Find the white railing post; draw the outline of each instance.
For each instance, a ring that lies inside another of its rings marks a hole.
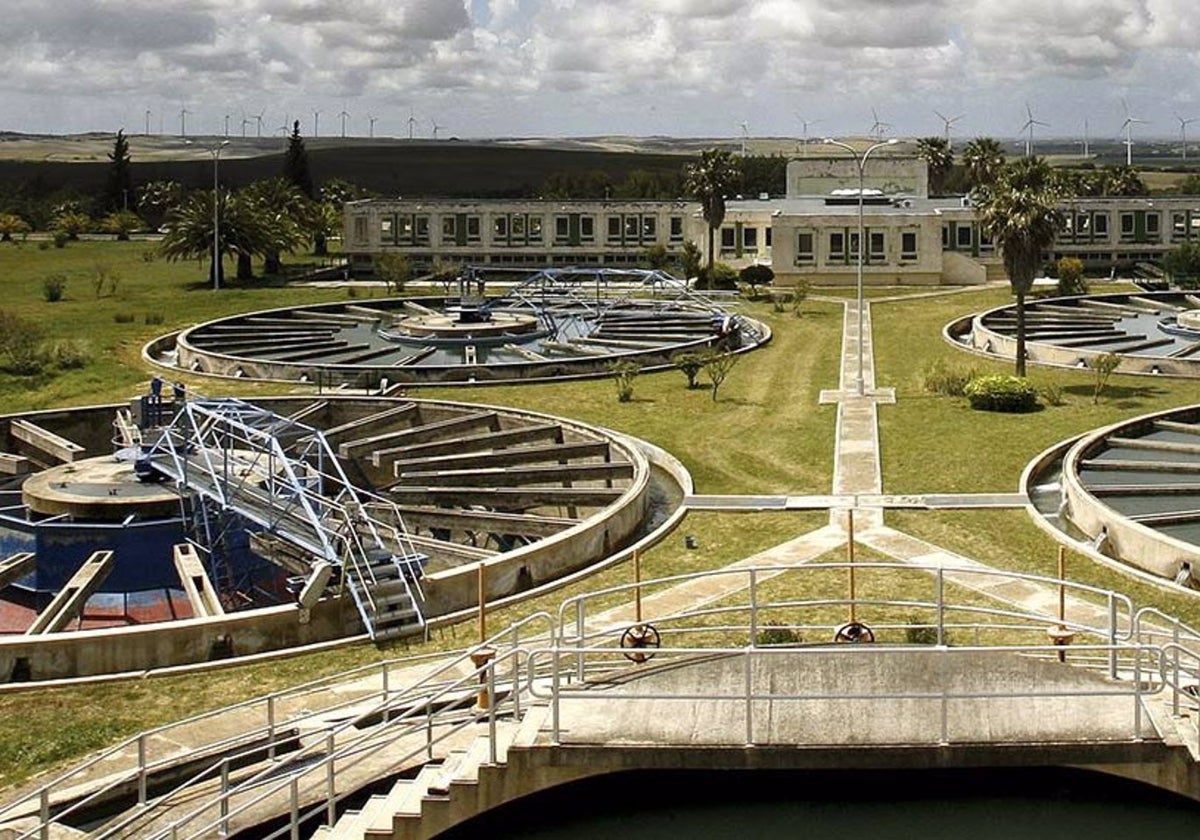
[[[275,697],[274,694],[267,696],[267,725],[268,747],[268,759],[273,761],[276,757],[275,732]]]
[[[390,698],[389,663],[385,660],[382,664],[381,677],[382,689],[382,698],[385,705],[387,704]]]
[[[48,787],[43,787],[40,792],[39,811],[40,824],[39,831],[39,837],[43,840],[49,840],[50,836],[50,795]]]
[[[1134,646],[1134,652],[1134,740],[1140,742],[1143,740],[1141,728],[1142,709],[1141,706],[1141,659],[1142,651],[1140,646]]]
[[[335,736],[332,729],[327,733],[327,770],[326,779],[327,783],[326,800],[327,811],[326,815],[327,823],[331,828],[335,823],[337,817],[336,800]]]
[[[756,570],[752,568],[749,571],[750,626],[750,638],[749,643],[751,647],[757,646],[758,642],[757,590],[757,579]]]
[[[753,728],[753,677],[751,652],[753,648],[746,648],[743,653],[744,664],[745,718],[746,737],[745,742],[747,746],[753,746],[755,742]]]
[[[1181,687],[1180,668],[1180,625],[1177,619],[1173,624],[1173,642],[1175,646],[1172,651],[1173,678],[1172,697],[1172,716],[1178,718],[1180,713],[1180,703],[1179,696]]]
[[[1118,675],[1117,640],[1117,606],[1114,594],[1111,590],[1108,594],[1109,620],[1109,664],[1110,678],[1116,680]]]
[[[585,675],[585,664],[583,650],[585,642],[584,640],[585,630],[585,606],[584,601],[580,600],[576,602],[576,645],[577,649],[576,660],[577,678],[579,682],[583,682]]]
[[[944,624],[945,618],[945,581],[944,568],[940,567],[937,570],[936,582],[937,590],[936,614],[937,626],[937,645],[942,647],[946,645]]]
[[[498,756],[496,722],[496,701],[495,680],[497,657],[493,657],[485,666],[487,670],[488,729],[489,747],[489,764],[494,765],[498,764]]]
[[[145,738],[145,732],[138,735],[137,744],[138,776],[138,805],[144,807],[147,801],[146,743]]]
[[[290,784],[290,834],[291,840],[300,840],[299,801],[299,781],[298,777],[292,777]]]
[[[220,820],[218,830],[219,836],[226,837],[229,833],[229,825],[228,821],[229,811],[230,767],[228,759],[224,759],[221,764],[220,780],[221,788],[221,795],[219,803]]]
[[[551,705],[552,719],[552,743],[557,747],[560,742],[560,649],[555,645],[553,656],[552,679],[552,701]]]

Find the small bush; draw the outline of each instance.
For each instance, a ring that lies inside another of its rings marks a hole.
[[[1066,402],[1065,396],[1061,387],[1056,383],[1042,383],[1037,389],[1039,397],[1047,404],[1053,406],[1063,406]]]
[[[141,257],[142,261],[148,264],[156,261],[159,255],[156,249],[146,249],[141,252]]]
[[[705,289],[733,291],[737,289],[738,273],[728,264],[718,262],[714,265],[702,269],[697,280],[697,288]]]
[[[9,372],[18,375],[33,375],[41,372],[45,362],[45,358],[41,347],[43,335],[41,327],[35,322],[6,311],[0,311],[0,367]]]
[[[1084,278],[1084,264],[1080,259],[1073,257],[1061,257],[1056,264],[1058,281],[1056,293],[1060,296],[1083,295],[1088,293],[1089,288]]]
[[[699,374],[704,368],[706,360],[701,354],[694,352],[678,352],[670,358],[677,368],[686,376],[689,389],[694,389],[698,387],[697,378]]]
[[[968,383],[979,375],[977,369],[952,365],[939,358],[928,363],[921,373],[921,386],[924,392],[946,396],[959,397],[964,395],[965,388]]]
[[[110,295],[115,294],[120,282],[120,275],[109,266],[102,264],[93,265],[91,280],[92,279],[95,295],[97,299],[106,293]]]
[[[46,301],[51,303],[61,301],[65,294],[66,284],[66,279],[64,275],[58,274],[53,274],[43,279],[42,290],[43,296]]]
[[[1000,374],[975,377],[964,387],[964,394],[968,399],[972,408],[978,410],[1008,413],[1022,413],[1035,410],[1038,406],[1036,389],[1026,378]]]
[[[937,644],[938,638],[937,628],[922,623],[922,619],[918,616],[910,616],[907,621],[908,625],[905,629],[905,638],[908,644],[933,645]]]
[[[53,237],[53,246],[60,249],[65,248],[68,243],[71,239],[71,237],[67,232],[60,230],[54,232]]]
[[[632,400],[634,392],[634,387],[633,383],[640,369],[636,363],[631,361],[621,361],[612,365],[610,369],[616,385],[618,401],[624,403]]]
[[[792,297],[792,302],[793,314],[797,317],[802,316],[802,306],[809,294],[810,290],[810,282],[806,279],[802,278],[797,280],[793,286]]]
[[[345,289],[345,294],[347,298],[352,299],[357,298],[358,294],[358,289],[353,286],[346,286]]]
[[[78,369],[84,367],[91,361],[93,354],[88,343],[73,339],[58,339],[48,344],[44,350],[45,357],[48,362],[62,369]]]
[[[1094,382],[1093,403],[1098,404],[1112,374],[1119,366],[1122,360],[1120,354],[1110,352],[1099,355],[1091,362],[1094,373]]]
[[[757,646],[785,645],[802,643],[803,639],[792,628],[770,622],[757,633],[755,641]]]
[[[50,242],[43,240],[39,241],[37,246],[39,251],[48,251],[51,246]],[[65,241],[62,246],[57,246],[60,247],[65,246]]]
[[[143,319],[144,324],[149,325],[161,325],[164,321],[164,315],[159,312],[152,313],[148,312],[144,314]]]
[[[115,323],[122,324],[126,324],[133,323],[136,319],[133,313],[119,312],[114,314],[113,318]]]

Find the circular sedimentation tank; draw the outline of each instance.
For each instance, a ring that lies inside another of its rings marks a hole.
[[[1031,300],[1026,305],[1026,354],[1030,363],[1085,369],[1094,367],[1099,357],[1108,353],[1120,356],[1119,372],[1126,373],[1200,378],[1200,297],[1181,291],[1157,292],[1140,291]],[[944,331],[948,339],[959,346],[1002,358],[1015,358],[1017,315],[1015,305],[1006,305],[951,322]]]
[[[542,270],[502,295],[381,299],[275,309],[238,315],[201,324],[147,346],[146,356],[157,363],[207,375],[377,389],[388,384],[461,384],[607,375],[615,363],[629,361],[645,369],[669,364],[674,354],[711,348],[734,351],[753,348],[769,340],[769,328],[693,291],[662,272],[563,270]]]
[[[1053,449],[1027,469],[1026,486],[1038,512],[1058,529],[1101,554],[1158,577],[1195,588],[1200,567],[1200,406],[1190,406],[1147,415],[1097,430]]]
[[[308,593],[320,558],[289,540],[287,520],[297,516],[283,477],[291,473],[301,494],[318,472],[309,455],[296,454],[297,470],[280,466],[317,429],[342,474],[395,518],[388,522],[404,531],[405,550],[421,558],[413,585],[424,622],[472,607],[477,599],[480,569],[485,567],[489,601],[519,595],[611,557],[674,514],[688,481],[685,471],[663,453],[668,471],[653,467],[644,445],[621,435],[572,420],[497,406],[383,397],[311,396],[235,401],[239,410],[260,416],[276,438],[258,454],[235,448],[213,454],[202,437],[190,439],[183,450],[190,465],[210,461],[212,475],[228,473],[229,488],[272,489],[282,509],[270,525],[228,488],[216,519],[200,519],[206,485],[201,481],[147,480],[143,463],[169,435],[144,423],[146,401],[0,416],[0,673],[0,681],[57,679],[170,666],[330,641],[364,633],[364,616],[347,592],[353,587],[346,572]],[[26,635],[68,590],[87,590],[53,630]],[[209,403],[198,399],[156,407],[164,428],[191,428],[171,420]],[[110,553],[102,570],[85,582],[79,577],[97,555]],[[180,547],[199,558],[203,574],[179,558]]]

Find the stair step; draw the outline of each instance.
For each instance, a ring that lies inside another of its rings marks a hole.
[[[538,735],[549,715],[549,704],[538,703],[530,706],[526,709],[510,746],[512,748],[529,748],[534,746]]]
[[[459,766],[466,758],[468,750],[458,749],[449,751],[445,760],[438,770],[429,784],[426,796],[447,796],[449,792],[449,787],[458,771]]]

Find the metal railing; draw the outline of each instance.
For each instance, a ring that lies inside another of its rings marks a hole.
[[[591,677],[645,673],[622,645],[623,630],[653,623],[668,645],[644,652],[662,664],[704,657],[739,658],[745,678],[740,690],[672,694],[634,688],[620,696],[629,699],[688,699],[745,705],[747,743],[755,743],[755,703],[766,700],[832,702],[862,699],[909,699],[942,704],[930,743],[952,743],[955,736],[947,710],[955,703],[1002,699],[1129,698],[1132,739],[1144,737],[1145,700],[1167,694],[1173,714],[1196,707],[1195,685],[1200,684],[1200,632],[1152,608],[1135,611],[1128,596],[1055,578],[974,568],[920,568],[903,564],[870,562],[773,566],[694,573],[621,585],[563,600],[556,616],[538,612],[397,687],[392,676],[398,666],[425,663],[438,654],[367,666],[143,733],[105,752],[0,811],[0,820],[35,802],[41,821],[20,837],[49,836],[49,825],[82,810],[121,784],[137,781],[137,809],[105,832],[112,832],[159,813],[186,795],[189,810],[154,837],[190,837],[223,830],[255,808],[274,807],[288,816],[283,833],[295,837],[304,821],[336,819],[338,804],[354,789],[354,775],[386,753],[388,767],[413,760],[471,726],[487,723],[492,762],[497,754],[496,717],[520,715],[525,697],[550,702],[554,738],[560,738],[561,702],[591,697]],[[856,692],[762,690],[755,680],[762,663],[777,657],[853,655],[861,651],[909,656],[926,653],[951,664],[957,656],[1001,655],[1057,659],[1099,673],[1091,684],[1007,689],[968,690],[939,685],[903,691],[889,685]],[[149,754],[158,735],[230,713],[261,717],[236,735],[200,746],[213,757],[168,792],[151,799],[147,783],[160,768],[180,764],[179,748],[159,759]],[[782,575],[848,575],[852,568],[862,582],[873,573],[905,573],[927,581],[928,593],[910,597],[844,597],[778,578]],[[970,584],[997,578],[1062,588],[1079,596],[1065,617],[987,602]],[[641,594],[702,579],[726,581],[704,604],[667,615],[641,611]],[[85,799],[55,812],[53,796],[122,751],[137,751],[137,764]],[[875,645],[828,645],[841,610],[871,624],[881,640]],[[599,626],[597,600],[637,596],[635,619]],[[285,709],[313,705],[321,691],[348,680],[371,681],[376,674],[380,684],[358,693],[335,692],[335,701],[319,708]],[[782,647],[764,642],[762,630],[782,627],[823,641]],[[1092,640],[1070,645],[1013,643],[1033,632],[1045,640],[1048,628]],[[229,769],[265,755],[266,766],[235,782]],[[489,698],[487,714],[468,713],[467,706],[482,689]],[[790,584],[776,598],[768,597],[767,579]],[[492,659],[477,665],[470,657],[485,647],[494,651]],[[927,644],[889,644],[887,637],[903,642],[916,631]],[[216,790],[197,805],[197,784],[208,784]],[[1080,617],[1082,599],[1091,613]]]

